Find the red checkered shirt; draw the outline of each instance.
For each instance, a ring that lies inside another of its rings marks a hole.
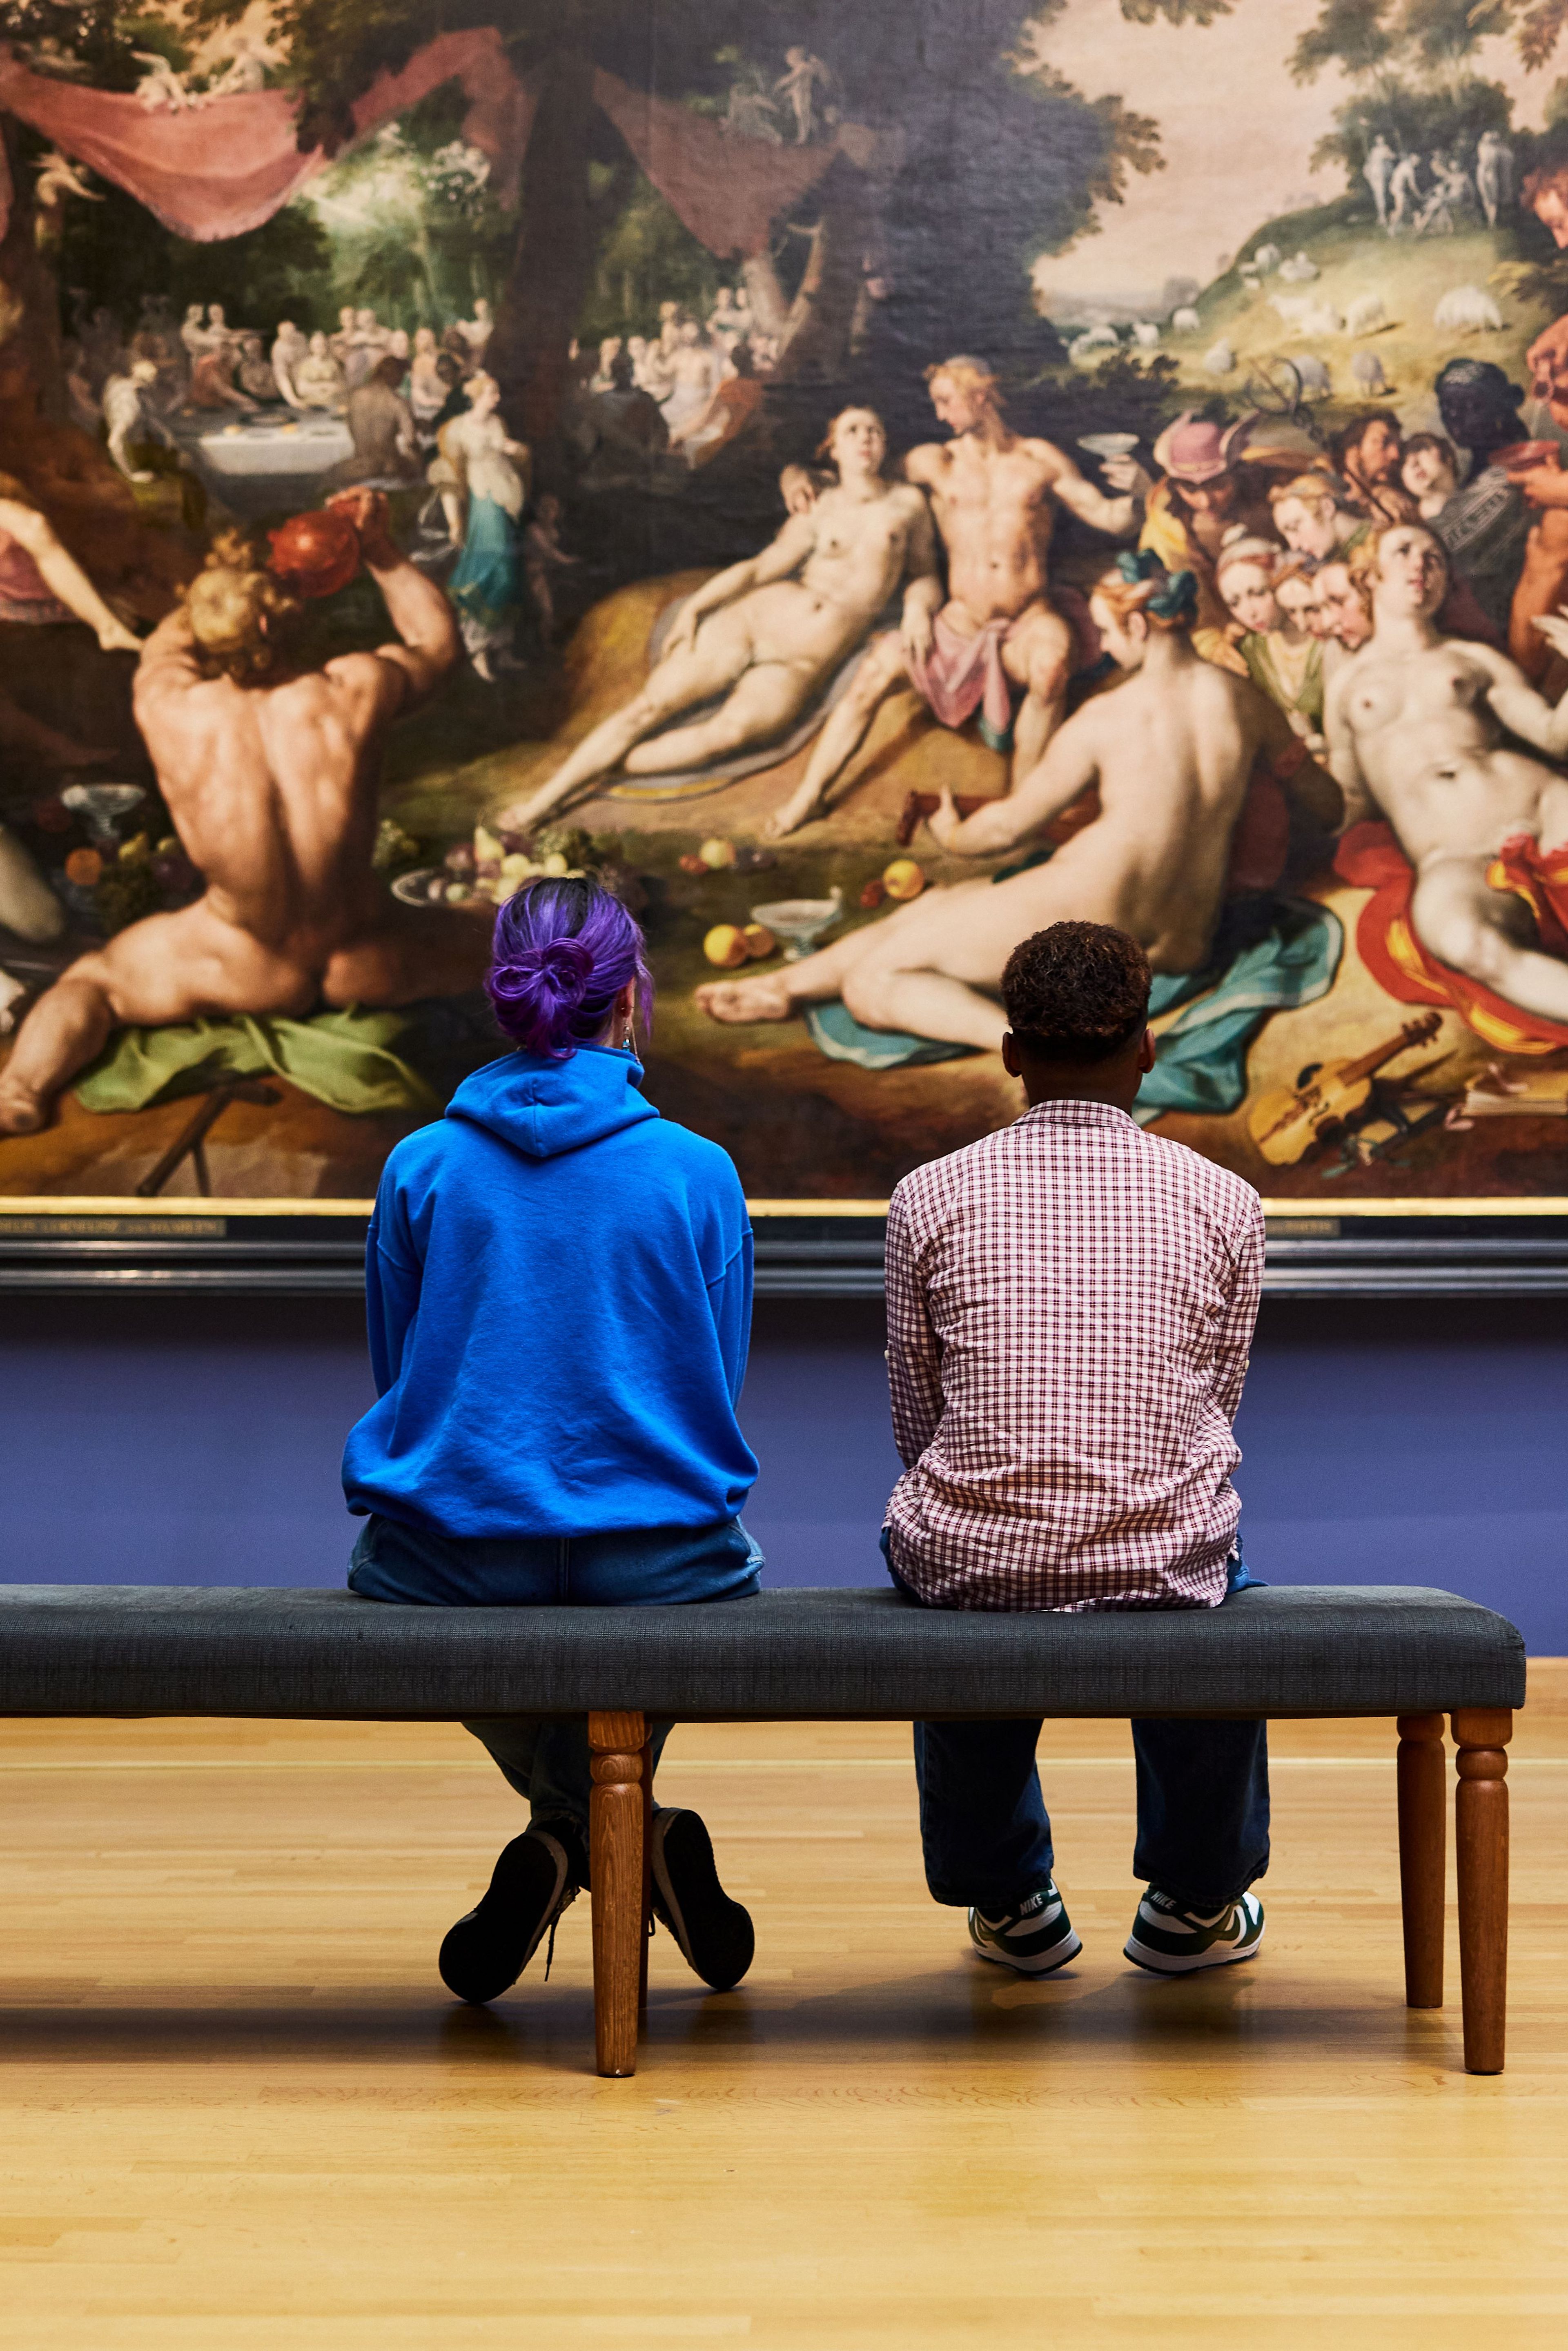
[[[1260,1293],[1265,1237],[1260,1199],[1250,1185],[1178,1144],[1148,1134],[1119,1109],[1094,1101],[1060,1100],[1036,1106],[1012,1125],[904,1177],[891,1200],[886,1245],[888,1357],[894,1435],[905,1468],[889,1501],[889,1547],[897,1573],[928,1604],[960,1608],[1060,1611],[1218,1604],[1241,1508],[1229,1477],[1240,1457],[1232,1434]]]

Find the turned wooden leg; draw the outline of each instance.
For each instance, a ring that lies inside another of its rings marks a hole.
[[[1447,1800],[1443,1718],[1441,1713],[1398,1717],[1397,1810],[1406,2002],[1411,2008],[1439,2008],[1443,2005]]]
[[[1509,1811],[1506,1746],[1513,1732],[1511,1710],[1467,1709],[1453,1714],[1452,1729],[1458,1750],[1457,1849],[1461,1976],[1466,2069],[1476,2074],[1495,2074],[1503,2070],[1505,2047],[1509,1876]]]
[[[601,2076],[630,2076],[635,2070],[641,1947],[643,1942],[643,1755],[647,1727],[641,1712],[593,1712],[588,1717],[592,1780],[590,1824],[594,1995],[597,2066]]]
[[[651,1736],[641,1750],[643,1805],[643,1868],[642,1918],[638,2006],[640,2031],[646,2017],[651,1916],[651,1865],[653,1765],[653,1742]]]

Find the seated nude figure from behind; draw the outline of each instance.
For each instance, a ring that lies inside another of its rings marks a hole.
[[[554,808],[620,767],[637,775],[678,772],[775,739],[791,726],[869,632],[889,598],[907,576],[915,586],[935,581],[936,553],[925,499],[920,490],[882,478],[887,443],[880,419],[869,408],[844,409],[833,421],[826,445],[838,470],[838,484],[788,520],[769,548],[709,580],[684,605],[642,693],[594,729],[539,790],[501,817],[501,823],[527,831]],[[719,711],[684,727],[669,725],[685,710],[724,695]]]
[[[1155,1052],[1147,1024],[1151,967],[1134,940],[1108,925],[1064,920],[1020,941],[1002,970],[1005,1068],[1023,1082],[1027,1109],[1010,1124],[904,1177],[891,1200],[886,1238],[887,1355],[894,1436],[904,1468],[888,1503],[882,1545],[896,1583],[925,1607],[1027,1612],[1219,1607],[1250,1581],[1240,1552],[1233,1429],[1260,1298],[1265,1242],[1261,1203],[1250,1186],[1176,1143],[1145,1133],[1129,1114]],[[1179,1973],[1251,1959],[1263,1938],[1262,1905],[1249,1888],[1269,1865],[1266,1724],[1257,1720],[1135,1720],[1138,1806],[1134,1874],[1146,1884],[1124,1954],[1153,1972]],[[1082,1948],[1054,1881],[1052,1839],[1036,1765],[1040,1719],[916,1722],[915,1753],[927,1886],[936,1903],[967,1908],[970,1944],[978,1956],[1029,1978],[1068,1965]]]
[[[0,1131],[24,1134],[43,1125],[55,1093],[100,1051],[118,1025],[178,1023],[208,1014],[308,1014],[318,1003],[389,1005],[474,985],[485,967],[483,929],[455,909],[434,929],[432,914],[390,904],[372,866],[383,738],[392,719],[429,696],[457,658],[457,636],[445,598],[391,543],[384,499],[360,489],[331,501],[351,526],[398,633],[398,642],[311,666],[294,653],[301,607],[236,536],[221,540],[180,606],[144,644],[133,685],[133,709],[183,847],[207,883],[195,904],[134,923],[72,965],[28,1013],[0,1079]]]
[[[1009,796],[988,802],[961,821],[948,794],[931,823],[943,847],[970,855],[997,855],[1033,840],[1091,784],[1098,785],[1102,812],[1049,860],[998,883],[979,879],[932,889],[886,919],[857,928],[833,946],[773,972],[699,987],[696,1001],[715,1019],[735,1022],[783,1020],[803,1003],[841,998],[852,1016],[869,1027],[997,1050],[1009,1025],[998,994],[1007,957],[1020,940],[1049,923],[1073,916],[1114,923],[1137,939],[1157,972],[1198,970],[1207,955],[1225,889],[1231,836],[1256,769],[1270,768],[1332,824],[1338,817],[1338,794],[1312,765],[1281,710],[1248,679],[1201,660],[1190,643],[1197,591],[1190,572],[1168,577],[1153,554],[1125,555],[1097,584],[1090,606],[1107,649],[1128,675],[1123,684],[1086,704],[1054,736],[1042,760]]]
[[[1487,644],[1442,637],[1434,622],[1449,583],[1441,543],[1420,524],[1385,528],[1357,556],[1371,590],[1375,633],[1332,680],[1324,721],[1333,769],[1347,797],[1369,793],[1416,872],[1410,915],[1419,941],[1437,957],[1525,1011],[1568,1022],[1568,959],[1543,951],[1531,907],[1515,891],[1489,886],[1487,870],[1505,843],[1526,837],[1526,861],[1538,864],[1542,852],[1568,849],[1568,778],[1505,741],[1510,735],[1558,760],[1568,753],[1568,696],[1554,707],[1539,695],[1508,657]],[[1568,653],[1568,617],[1546,615],[1534,624],[1557,650]]]

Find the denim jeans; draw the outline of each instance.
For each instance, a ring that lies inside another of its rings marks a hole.
[[[1270,1815],[1265,1721],[1145,1718],[1131,1722],[1136,1771],[1137,1832],[1134,1875],[1202,1915],[1216,1912],[1268,1870]],[[913,1736],[927,1886],[936,1901],[998,1917],[1049,1883],[1054,1862],[1051,1831],[1035,1761],[1042,1719],[915,1723]],[[1252,1583],[1239,1545],[1230,1563],[1228,1595]]]
[[[348,1581],[350,1591],[368,1600],[442,1606],[561,1605],[630,1605],[749,1597],[758,1591],[763,1554],[737,1520],[698,1530],[669,1529],[576,1537],[499,1541],[443,1537],[371,1515],[355,1543]],[[591,1778],[586,1719],[520,1716],[477,1719],[463,1724],[488,1750],[509,1784],[528,1802],[534,1823],[566,1822],[579,1831],[586,1846]],[[651,1723],[654,1767],[673,1726]]]

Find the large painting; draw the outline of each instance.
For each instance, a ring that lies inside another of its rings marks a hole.
[[[498,1047],[480,987],[496,906],[538,873],[597,872],[645,923],[658,988],[648,1088],[661,1107],[726,1144],[753,1196],[795,1204],[879,1201],[906,1168],[1013,1117],[998,982],[1017,941],[1065,915],[1122,924],[1150,953],[1160,1054],[1139,1114],[1290,1203],[1541,1206],[1568,1190],[1568,0],[0,0],[0,1196],[30,1200],[362,1201],[391,1146]]]

